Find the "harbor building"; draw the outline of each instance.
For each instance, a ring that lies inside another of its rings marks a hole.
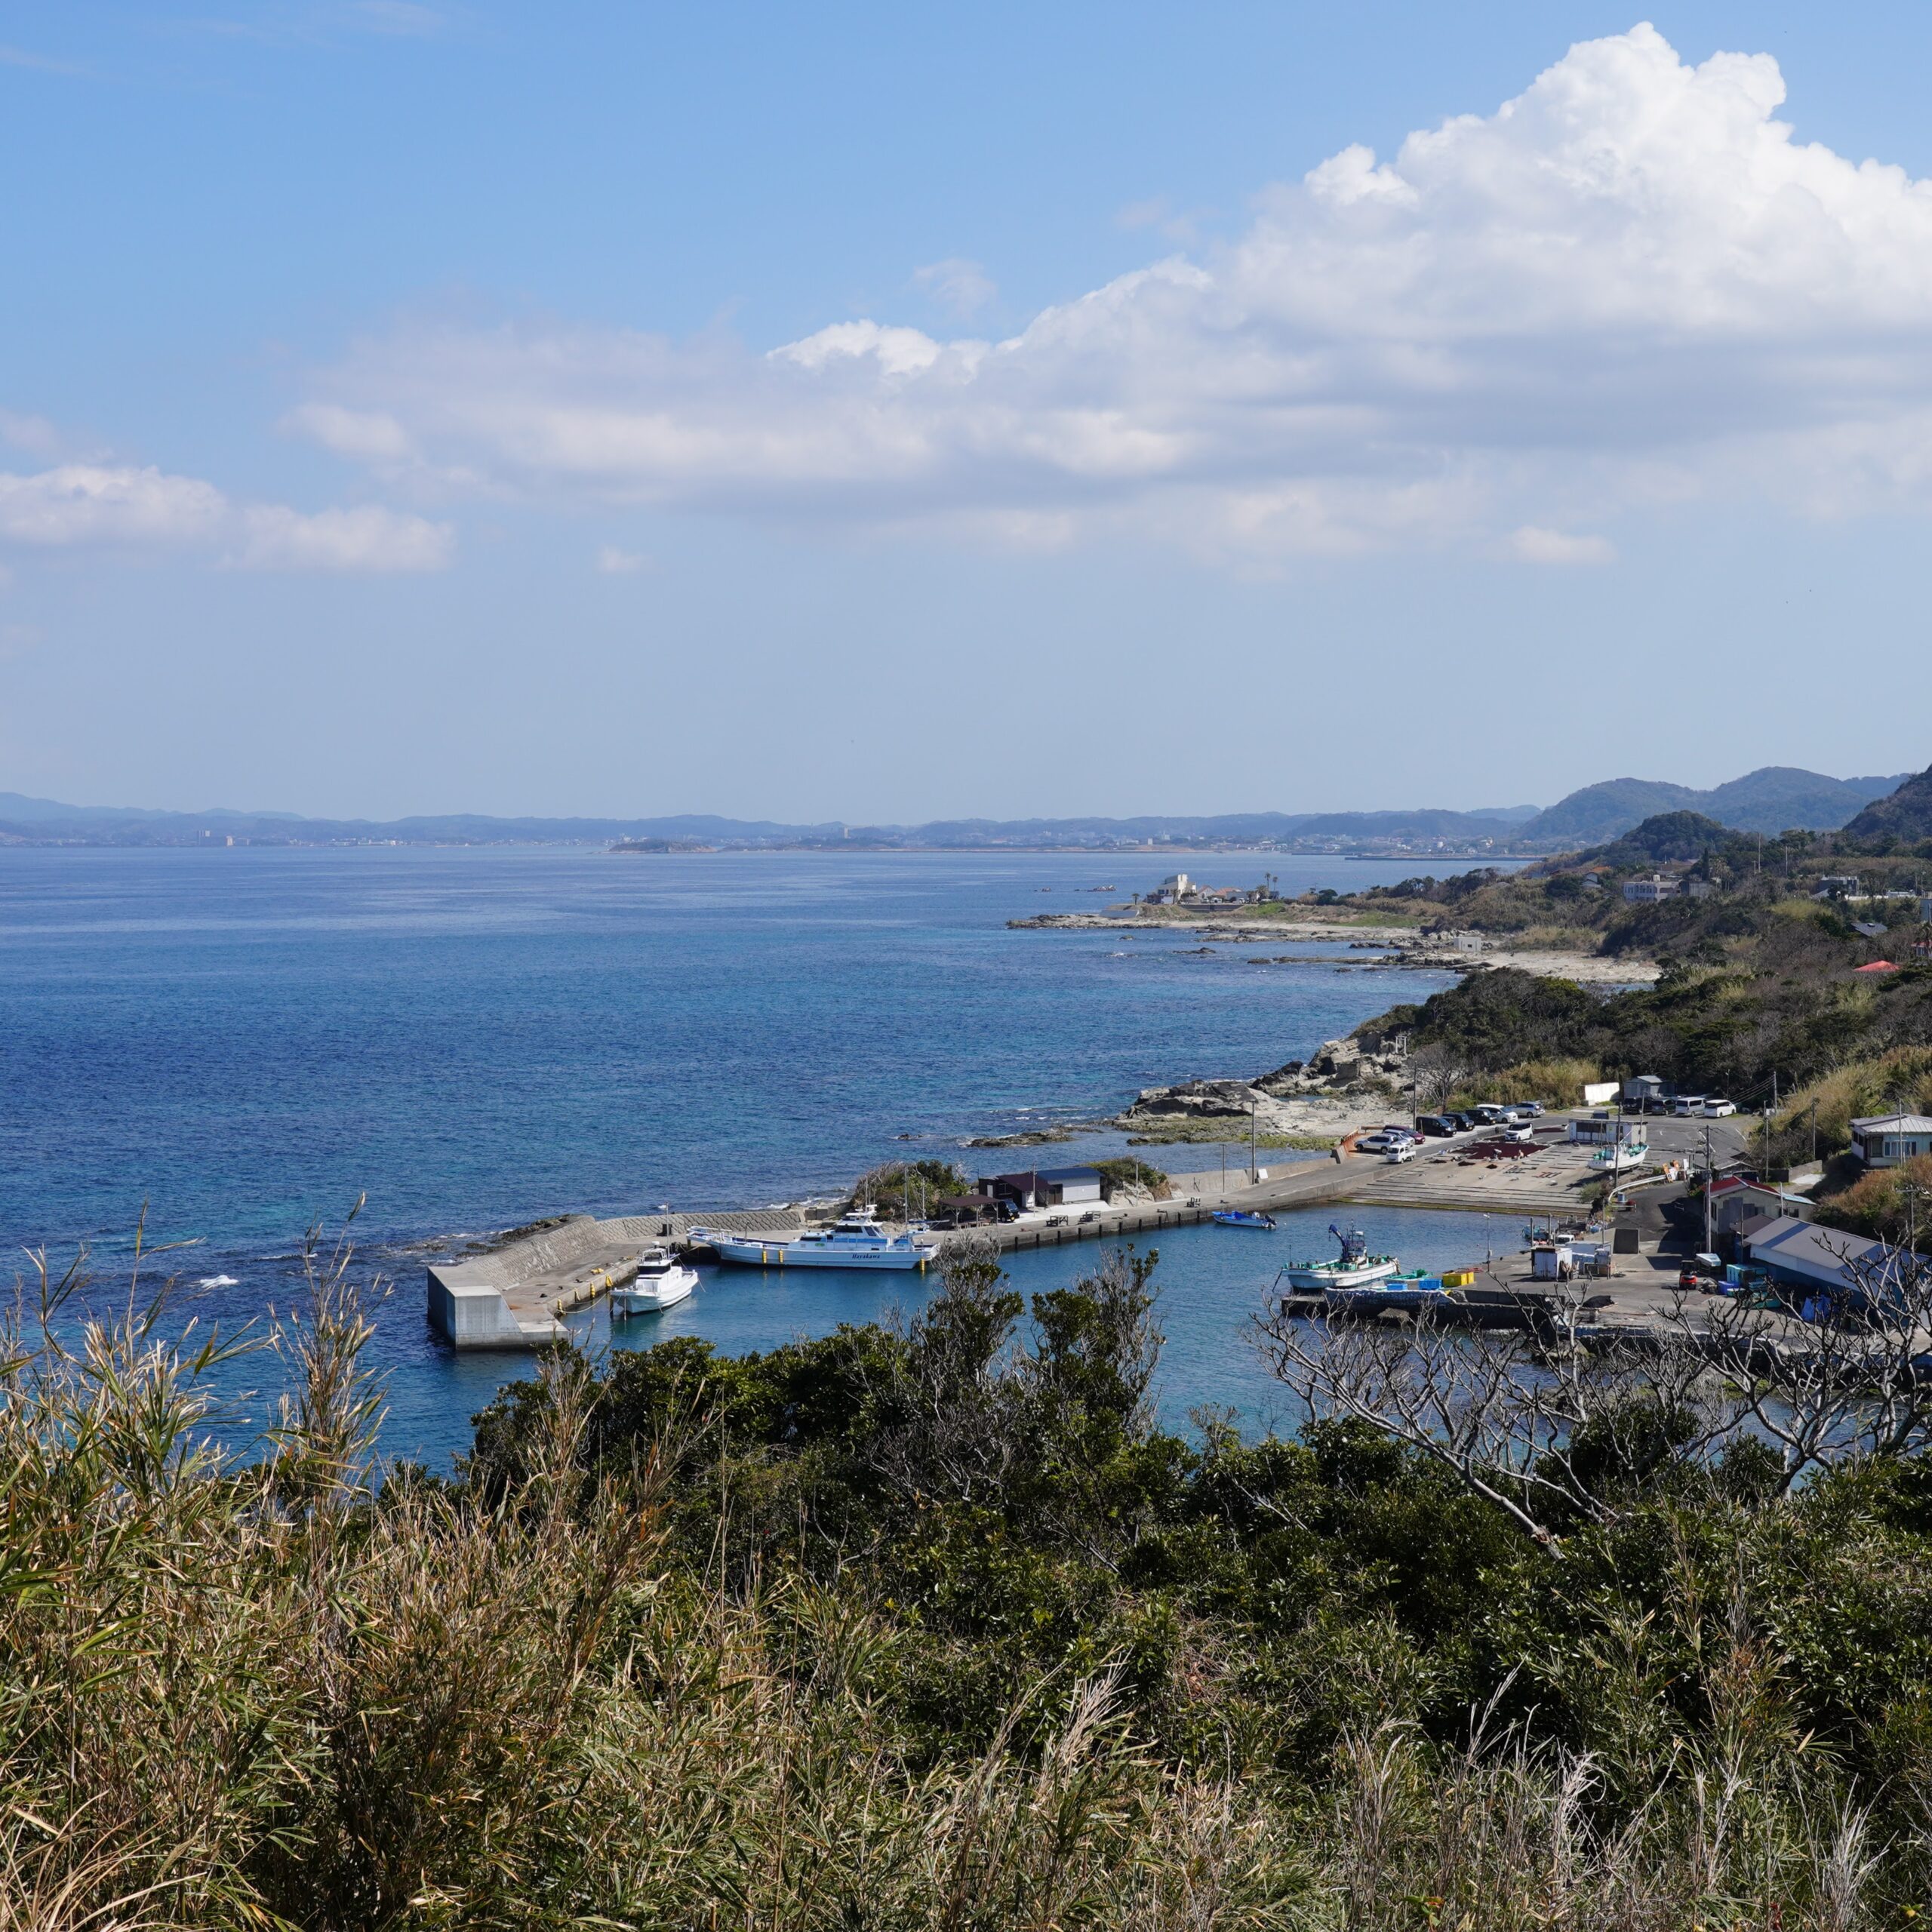
[[[1626,903],[1652,903],[1678,897],[1682,887],[1681,880],[1655,873],[1649,878],[1628,880],[1623,884],[1623,896]]]

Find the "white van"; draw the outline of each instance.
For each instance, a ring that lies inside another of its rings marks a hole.
[[[1702,1109],[1703,1115],[1706,1118],[1723,1118],[1734,1115],[1737,1111],[1736,1105],[1727,1098],[1713,1097],[1705,1100]]]

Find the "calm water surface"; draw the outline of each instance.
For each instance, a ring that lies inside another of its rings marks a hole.
[[[1266,864],[1287,888],[1354,890],[1417,869],[1276,856],[795,854],[629,857],[571,848],[298,850],[0,851],[0,1235],[11,1247],[91,1243],[100,1276],[112,1275],[145,1204],[149,1238],[198,1242],[174,1261],[190,1281],[232,1277],[198,1294],[203,1315],[232,1324],[283,1300],[303,1229],[337,1226],[360,1194],[364,1255],[397,1278],[374,1346],[393,1404],[387,1447],[440,1461],[467,1441],[467,1417],[520,1363],[448,1355],[423,1324],[421,1263],[463,1235],[561,1211],[745,1204],[832,1191],[872,1162],[914,1152],[958,1156],[964,1136],[1114,1110],[1139,1087],[1196,1075],[1251,1074],[1300,1056],[1375,1011],[1446,984],[1442,976],[1367,971],[1346,946],[1318,965],[1257,964],[1282,944],[1218,945],[1204,956],[1191,936],[1008,931],[1009,918],[1094,908],[1153,885],[1178,862],[1215,882],[1251,883]],[[1272,1269],[1263,1237],[1185,1230],[1164,1247],[1169,1407],[1226,1401],[1257,1415],[1267,1392],[1238,1333]],[[766,1278],[724,1275],[656,1325],[743,1350],[871,1316],[905,1287],[861,1277]],[[1029,1292],[1093,1264],[1091,1247],[1023,1257],[1014,1274]],[[1403,1217],[1402,1251],[1426,1263],[1465,1253],[1462,1217],[1435,1236]],[[1055,1151],[1070,1159],[1119,1147],[1103,1135]],[[617,1346],[641,1346],[652,1324],[637,1322]]]

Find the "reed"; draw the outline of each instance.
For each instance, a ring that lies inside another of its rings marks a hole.
[[[1450,1742],[1427,1732],[1365,1620],[1330,1655],[1356,1658],[1355,1714],[1301,1767],[1241,1741],[1252,1659],[1210,1620],[1178,1628],[1168,1694],[1204,1715],[1184,1751],[1164,1743],[1126,1652],[1072,1645],[1045,1668],[1020,1664],[987,1735],[941,1737],[909,1720],[903,1692],[923,1615],[860,1549],[732,1558],[722,1500],[712,1556],[687,1554],[692,1472],[728,1452],[688,1399],[663,1427],[612,1432],[608,1380],[559,1358],[520,1400],[515,1464],[453,1483],[377,1463],[377,1400],[362,1367],[368,1307],[344,1249],[315,1262],[305,1306],[255,1343],[183,1334],[158,1297],[82,1319],[77,1275],[32,1282],[0,1348],[0,1932],[147,1927],[857,1928],[1359,1928],[1850,1927],[1898,1924],[1915,1797],[1876,1826],[1851,1777],[1799,1727],[1789,1649],[1744,1599],[1714,1611],[1692,1552],[1669,1617],[1619,1617],[1608,1589],[1523,1647],[1529,1660]],[[1152,1343],[1139,1275],[1117,1267],[1097,1297],[1054,1304],[1039,1355],[990,1371],[964,1317],[1000,1312],[992,1277],[961,1284],[964,1314],[930,1345],[968,1358],[929,1379],[934,1401],[998,1413],[1008,1376],[1038,1432],[1114,1430],[1140,1454],[1158,1441],[1137,1406]],[[292,1393],[258,1440],[223,1451],[224,1389],[248,1346],[282,1350]],[[956,1462],[961,1430],[929,1411],[891,1421],[905,1469],[918,1469],[918,1430]],[[1109,1493],[1095,1478],[1062,1533],[1100,1546]],[[1598,1713],[1589,1744],[1564,1741],[1536,1713],[1588,1701]],[[1681,1707],[1690,1652],[1706,1707]],[[1118,1404],[1104,1380],[1116,1356],[1130,1367]],[[1131,1546],[1115,1542],[1106,1561],[1124,1578]]]

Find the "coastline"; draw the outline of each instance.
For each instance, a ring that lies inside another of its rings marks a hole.
[[[1420,928],[1264,919],[1205,912],[1172,919],[1106,913],[1053,912],[1008,920],[1010,930],[1111,931],[1124,934],[1187,933],[1210,943],[1248,945],[1263,940],[1298,943],[1343,945],[1377,956],[1358,961],[1333,960],[1324,955],[1269,963],[1329,963],[1357,970],[1427,970],[1466,974],[1505,968],[1588,985],[1629,986],[1654,984],[1661,968],[1649,959],[1613,959],[1567,949],[1511,948],[1484,941],[1479,949],[1466,949],[1424,934]]]

